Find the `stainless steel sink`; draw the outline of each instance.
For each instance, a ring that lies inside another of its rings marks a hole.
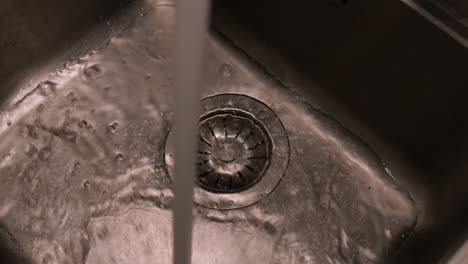
[[[332,1],[322,0],[309,3],[287,3],[276,1],[220,1],[213,3],[212,30],[206,41],[198,174],[195,178],[193,263],[430,263],[447,259],[463,243],[467,208],[464,171],[464,85],[468,53],[462,46],[409,8],[398,1],[356,1],[344,7]],[[172,263],[172,146],[173,100],[169,93],[173,86],[174,2],[169,0],[113,1],[12,1],[0,3],[0,81],[0,176],[3,184],[0,188],[0,253],[5,263],[158,263]]]

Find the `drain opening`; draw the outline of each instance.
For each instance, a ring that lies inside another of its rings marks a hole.
[[[281,181],[289,161],[289,143],[286,131],[281,121],[271,108],[264,103],[256,99],[245,95],[235,94],[219,94],[201,99],[202,113],[199,124],[199,143],[197,169],[197,174],[193,176],[196,183],[194,190],[194,201],[201,206],[214,209],[236,209],[251,205],[267,197]],[[174,161],[174,137],[171,129],[166,140],[165,153],[165,160],[168,176],[173,178]]]
[[[233,110],[227,111],[218,111],[202,116],[199,127],[200,135],[200,139],[198,157],[198,173],[196,181],[202,188],[215,192],[238,192],[246,189],[250,187],[260,180],[268,166],[270,161],[271,145],[271,139],[262,124],[253,117],[241,111]]]

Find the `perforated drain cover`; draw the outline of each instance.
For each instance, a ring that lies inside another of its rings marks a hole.
[[[289,156],[289,145],[286,132],[281,122],[274,112],[262,102],[248,96],[235,94],[222,94],[205,98],[201,101],[202,111],[199,128],[200,138],[198,154],[197,174],[195,178],[196,183],[194,198],[196,203],[206,207],[220,209],[235,209],[250,205],[266,197],[280,181],[288,164]],[[166,151],[165,156],[168,173],[172,178],[173,162],[173,152],[172,133],[169,134],[166,144]]]
[[[220,111],[203,116],[200,125],[200,135],[198,173],[197,181],[202,187],[215,192],[236,192],[241,191],[255,184],[263,175],[268,166],[270,157],[270,139],[268,134],[262,128],[262,124],[258,123],[255,119],[239,111],[232,110],[228,112]]]

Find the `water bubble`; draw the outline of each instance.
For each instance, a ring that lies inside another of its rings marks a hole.
[[[115,159],[118,161],[121,161],[125,158],[124,157],[122,153],[118,153],[115,155]]]
[[[44,96],[47,96],[53,93],[55,93],[56,88],[57,84],[53,82],[49,81],[42,81],[38,86],[40,94]]]
[[[36,146],[30,143],[28,146],[27,151],[26,149],[26,154],[28,154],[30,156],[34,156],[38,151],[36,147],[34,147]]]
[[[39,153],[39,158],[43,160],[47,160],[51,155],[51,150],[48,148],[43,148]]]
[[[85,120],[80,120],[78,124],[80,128],[86,128],[88,125],[87,121]]]
[[[102,71],[100,67],[96,64],[95,64],[86,68],[85,68],[83,72],[85,76],[89,79],[96,79],[102,76]]]
[[[221,65],[220,70],[221,73],[224,78],[228,78],[232,76],[232,69],[230,65],[226,63],[225,63]]]
[[[172,178],[169,176],[165,176],[164,179],[164,183],[168,185],[173,183]]]
[[[160,172],[164,171],[164,165],[162,164],[155,164],[153,167],[154,172]]]
[[[83,183],[83,187],[88,188],[90,187],[90,182],[87,180],[86,179]]]
[[[113,122],[113,123],[108,125],[106,129],[108,133],[115,133],[116,130],[118,126],[118,123],[117,122]]]

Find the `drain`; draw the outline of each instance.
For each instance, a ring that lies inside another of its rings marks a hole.
[[[250,205],[264,198],[272,192],[283,176],[289,160],[289,144],[287,135],[282,123],[273,111],[265,104],[251,97],[237,94],[221,94],[205,98],[201,101],[202,111],[199,126],[199,143],[196,182],[194,193],[194,202],[206,207],[220,209],[235,209]],[[170,131],[166,143],[165,156],[166,166],[169,176],[173,176],[173,137]]]
[[[269,164],[270,152],[270,138],[262,124],[253,117],[243,112],[234,110],[227,111],[219,111],[203,116],[200,123],[200,135],[198,173],[197,183],[204,188],[216,192],[238,192],[248,188],[257,182],[263,175]]]

